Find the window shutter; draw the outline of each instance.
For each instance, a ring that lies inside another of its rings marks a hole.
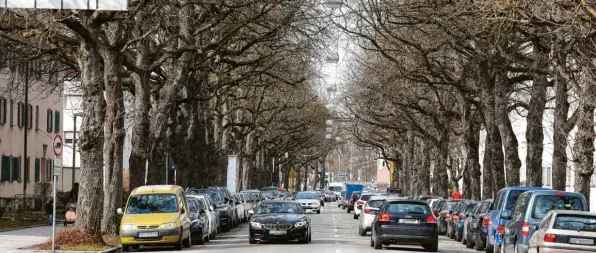
[[[12,157],[12,164],[13,168],[12,173],[12,180],[15,181],[19,181],[21,180],[20,165],[20,157]]]
[[[1,166],[1,174],[0,174],[2,183],[3,182],[9,181],[11,180],[10,176],[11,174],[10,169],[10,157],[8,156],[2,155]]]
[[[2,103],[3,104],[2,119],[1,119],[4,125],[5,123],[6,125],[7,119],[7,114],[8,110],[7,105],[7,99],[5,98],[3,98]]]
[[[18,127],[22,127],[22,104],[23,103],[19,102],[17,104],[17,125]]]
[[[36,106],[35,113],[35,129],[36,131],[39,130],[39,106]]]
[[[55,133],[59,133],[60,131],[60,111],[56,110],[55,113],[55,121],[54,119],[55,125],[54,127]]]
[[[11,98],[10,103],[10,125],[11,127],[14,126],[14,102]]]
[[[40,158],[35,158],[35,182],[40,182],[41,176],[41,162]]]
[[[53,111],[50,109],[48,109],[46,113],[47,115],[47,132],[50,133],[52,132],[53,122]]]
[[[4,98],[2,97],[0,97],[0,125],[4,125],[6,123],[2,121],[3,114],[4,115],[5,110],[4,106],[5,108],[4,102],[3,104]]]
[[[33,108],[31,104],[28,104],[27,109],[27,127],[28,129],[32,129],[33,125]]]

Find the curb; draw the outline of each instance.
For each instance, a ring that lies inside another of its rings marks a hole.
[[[37,225],[25,227],[14,228],[2,230],[0,230],[0,233],[4,232],[8,232],[13,231],[25,229],[41,227],[48,226],[47,224],[39,224],[41,225]]]
[[[101,253],[112,253],[118,251],[121,247],[119,246],[117,247],[115,247],[104,251],[98,252]]]
[[[60,250],[56,250],[55,253],[111,253],[115,252],[121,248],[119,247],[115,247],[102,251],[72,251]],[[31,250],[23,249],[20,249],[16,250],[12,250],[8,252],[15,253],[21,252],[34,253],[50,253],[53,251],[49,250]]]

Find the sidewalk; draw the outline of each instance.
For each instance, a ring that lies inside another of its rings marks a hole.
[[[4,232],[0,232],[0,252],[10,252],[17,249],[24,247],[30,246],[36,244],[42,243],[51,239],[52,230],[52,226],[42,226],[40,227],[30,228]],[[57,223],[56,232],[63,228],[62,224],[58,225]]]

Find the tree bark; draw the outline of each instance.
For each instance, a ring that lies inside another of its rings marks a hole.
[[[481,169],[479,161],[479,143],[481,124],[480,126],[478,111],[471,111],[467,114],[473,114],[467,119],[467,123],[465,133],[466,165],[464,177],[464,182],[466,182],[466,178],[465,174],[468,174],[469,180],[467,184],[465,183],[464,194],[467,197],[474,200],[481,200]]]
[[[417,194],[422,195],[426,195],[430,193],[428,188],[429,184],[430,164],[430,152],[432,149],[432,147],[426,143],[421,143],[420,152],[421,150],[420,156],[421,160],[420,167],[417,171],[418,184],[417,185]]]
[[[77,219],[75,223],[76,227],[85,229],[92,235],[99,237],[101,230],[101,220],[103,208],[103,151],[105,110],[106,104],[104,98],[101,66],[102,62],[99,51],[99,47],[96,41],[91,41],[81,40],[80,44],[78,64],[81,72],[81,82],[83,94],[83,111],[84,115],[81,128],[80,141],[79,146],[81,150],[81,179],[79,197],[77,204]],[[95,35],[94,38],[98,38],[99,27],[91,27],[90,31]]]
[[[445,126],[440,135],[439,144],[439,158],[438,167],[435,168],[434,178],[435,182],[435,190],[434,188],[435,196],[442,197],[446,199],[448,198],[448,182],[447,169],[448,165],[447,162],[449,155],[449,125]]]
[[[512,128],[508,113],[508,98],[509,88],[501,78],[497,78],[494,95],[495,99],[495,118],[500,134],[500,138],[503,142],[503,148],[505,157],[506,185],[515,186],[520,184],[520,176],[521,160],[519,159],[517,138]],[[495,180],[500,179],[500,174],[495,174],[496,176]]]
[[[594,172],[594,154],[595,150],[594,145],[595,136],[594,127],[594,114],[596,106],[596,86],[590,81],[584,83],[580,94],[579,109],[578,107],[579,113],[577,123],[577,131],[575,137],[575,143],[573,147],[573,153],[574,157],[573,161],[575,166],[575,191],[584,195],[588,201],[588,207],[590,202],[591,182],[591,178]]]

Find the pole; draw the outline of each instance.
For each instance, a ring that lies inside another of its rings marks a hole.
[[[148,171],[148,159],[146,159],[145,174],[145,178],[144,183],[145,187],[147,185]]]
[[[55,244],[56,224],[56,197],[57,193],[56,188],[57,176],[55,175],[52,177],[54,178],[53,187],[53,203],[52,222],[52,252],[55,252]],[[54,166],[53,163],[52,161],[52,166]],[[53,168],[52,171],[53,173]]]
[[[273,165],[272,169],[271,180],[273,186],[273,182],[275,170],[275,158],[273,158],[272,161]]]
[[[24,105],[25,109],[24,118],[24,126],[23,130],[24,134],[24,153],[23,151],[24,159],[24,168],[23,193],[24,201],[25,205],[23,211],[27,208],[26,202],[27,203],[26,197],[29,168],[27,160],[28,138],[28,129],[29,123],[28,108],[29,110],[28,101],[28,97],[29,75],[29,70],[28,65],[29,64],[25,63],[25,77],[24,100]]]
[[[71,190],[74,188],[75,178],[76,157],[76,143],[77,121],[77,117],[76,113],[72,115],[74,116],[74,122],[73,141],[73,148],[72,161],[73,159],[72,166],[72,183]]]
[[[174,183],[172,184],[176,185],[177,173],[177,169],[175,169],[174,172]]]
[[[168,174],[169,164],[168,166],[169,160],[169,153],[166,153],[166,156],[165,160],[166,158],[165,164],[166,164],[165,168],[166,170],[165,169],[166,183],[164,184],[168,185]]]

